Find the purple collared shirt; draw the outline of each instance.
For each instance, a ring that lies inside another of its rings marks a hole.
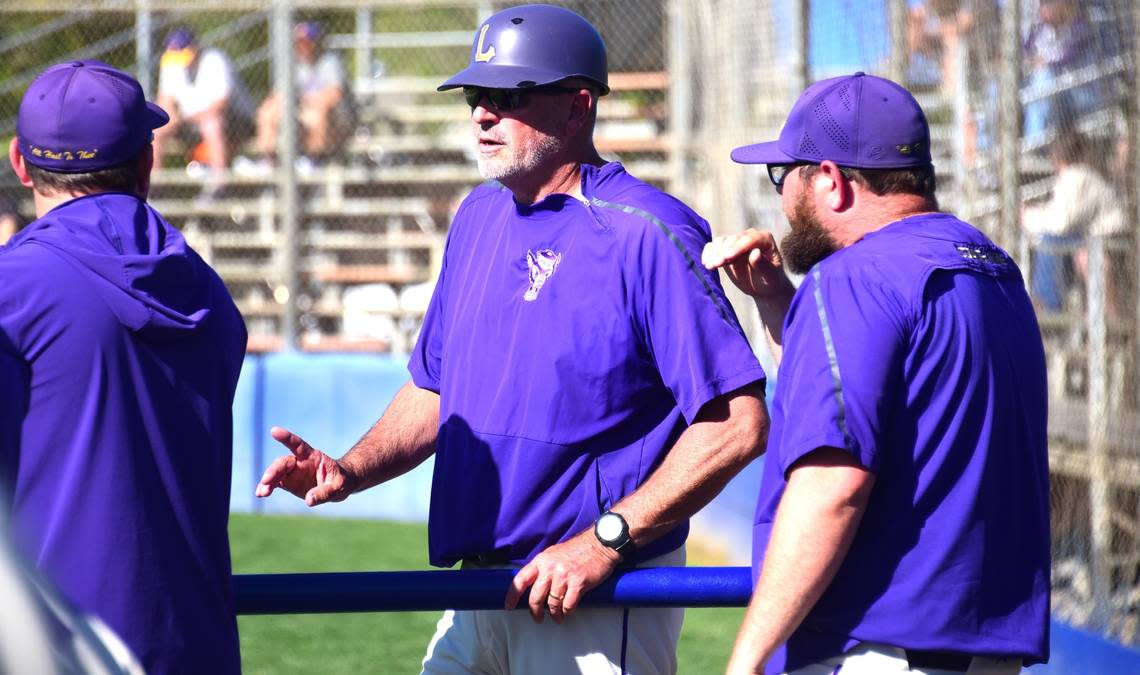
[[[1027,664],[1047,659],[1050,557],[1045,358],[1036,319],[1019,272],[1012,260],[974,228],[950,215],[932,214],[900,220],[825,259],[810,271],[795,297],[784,327],[785,348],[773,402],[772,427],[755,522],[753,576],[758,576],[788,471],[797,460],[821,446],[844,449],[877,477],[871,498],[852,545],[834,580],[800,627],[769,663],[768,672],[781,672],[841,654],[859,642],[870,641],[907,648],[1022,657]]]
[[[628,175],[619,163],[582,168],[583,201],[556,194],[532,206],[519,206],[504,187],[490,183],[473,190],[458,211],[448,239],[442,271],[409,367],[417,386],[441,393],[441,419],[429,520],[430,561],[446,567],[463,558],[481,554],[522,564],[547,547],[590,527],[597,516],[643,483],[708,401],[765,377],[715,276],[699,264],[701,249],[710,238],[709,225],[678,200]],[[638,552],[640,560],[680,547],[687,533],[687,523]]]

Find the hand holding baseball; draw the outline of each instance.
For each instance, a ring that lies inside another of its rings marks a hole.
[[[789,297],[794,293],[794,288],[786,274],[775,240],[771,233],[752,228],[738,234],[721,236],[706,244],[702,252],[702,262],[707,269],[724,268],[731,281],[743,292],[757,299]]]
[[[278,486],[303,499],[309,507],[332,501],[343,501],[353,490],[355,479],[337,461],[311,446],[301,438],[283,428],[273,427],[270,431],[273,438],[290,450],[291,454],[278,458],[267,468],[255,490],[256,497],[268,497]]]

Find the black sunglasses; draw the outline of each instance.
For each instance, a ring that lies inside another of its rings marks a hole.
[[[794,168],[814,164],[813,162],[795,162],[784,164],[768,164],[767,169],[768,175],[771,181],[778,191],[782,190],[783,185],[787,177]]]
[[[776,188],[777,192],[782,194],[783,185],[787,177],[794,168],[802,166],[818,166],[817,162],[800,161],[791,163],[781,164],[768,164],[767,169],[768,175],[771,181]],[[839,167],[839,172],[848,180],[852,180],[852,175],[846,167]]]
[[[524,107],[528,104],[528,97],[532,94],[551,95],[559,93],[576,93],[581,89],[564,87],[555,85],[547,85],[522,89],[501,89],[472,86],[464,86],[463,91],[467,104],[473,110],[485,100],[490,103],[492,107],[501,112],[511,112]]]

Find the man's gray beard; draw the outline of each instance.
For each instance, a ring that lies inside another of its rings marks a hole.
[[[477,165],[481,176],[486,180],[493,180],[504,182],[514,177],[530,175],[534,173],[552,157],[558,154],[562,149],[563,144],[561,140],[553,136],[543,135],[524,157],[500,158],[486,158],[477,154]]]
[[[821,222],[809,205],[806,193],[801,194],[794,207],[792,216],[789,220],[792,229],[780,241],[780,250],[783,260],[791,272],[798,274],[805,274],[816,264],[841,248],[823,226]]]

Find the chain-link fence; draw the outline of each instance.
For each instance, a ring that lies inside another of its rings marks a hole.
[[[781,231],[786,228],[778,202],[760,172],[727,163],[728,149],[741,143],[774,138],[795,97],[808,81],[858,70],[894,77],[914,91],[930,117],[941,207],[970,220],[1010,250],[1022,267],[1039,315],[1049,361],[1051,466],[1054,522],[1054,611],[1063,620],[1104,632],[1127,644],[1140,645],[1140,428],[1137,424],[1137,224],[1138,89],[1135,72],[1140,6],[1127,1],[838,0],[791,3],[750,3],[739,0],[680,0],[674,3],[673,48],[683,54],[672,71],[673,104],[691,103],[671,118],[686,125],[672,129],[685,170],[675,175],[675,189],[728,231],[751,223]]]
[[[601,101],[597,134],[599,150],[694,205],[721,232],[756,225],[781,232],[786,228],[778,200],[760,169],[731,164],[727,154],[736,145],[775,137],[796,95],[812,80],[860,69],[902,80],[915,92],[931,119],[941,204],[990,233],[1017,257],[1037,304],[1049,360],[1055,542],[1054,607],[1061,618],[1107,632],[1128,644],[1140,644],[1140,430],[1137,423],[1137,186],[1140,119],[1135,71],[1140,8],[1128,0],[811,0],[580,0],[564,3],[597,24],[608,44],[614,93]],[[155,0],[70,3],[45,1],[0,6],[0,129],[13,134],[18,100],[33,75],[51,62],[95,57],[132,71],[181,118],[178,132],[162,135],[152,201],[222,274],[247,320],[253,348],[407,350],[426,306],[449,219],[460,198],[480,180],[474,167],[467,109],[458,94],[437,94],[434,87],[465,64],[475,25],[508,3],[485,0],[357,0],[186,4]],[[31,218],[31,201],[9,172],[0,183],[1,208]],[[212,91],[226,91],[222,138],[202,117]],[[319,106],[315,90],[340,92]],[[741,306],[742,320],[755,322],[751,308]]]
[[[438,94],[434,87],[466,64],[474,26],[506,3],[466,0],[443,2],[385,2],[295,3],[247,2],[189,10],[185,4],[140,1],[89,3],[80,13],[64,3],[37,3],[38,10],[0,5],[0,128],[13,134],[19,97],[32,77],[48,63],[94,57],[137,73],[148,90],[176,119],[156,135],[161,167],[155,171],[151,201],[223,276],[248,322],[253,350],[277,349],[287,344],[307,349],[408,350],[428,301],[447,223],[460,198],[481,180],[474,166],[468,112],[459,93]],[[571,2],[599,26],[621,26],[623,39],[610,41],[614,94],[605,99],[598,128],[599,149],[656,182],[665,182],[669,144],[666,138],[664,12],[659,2]],[[31,201],[8,175],[2,193],[25,221],[31,216]],[[286,115],[280,103],[282,85],[294,87]],[[296,142],[279,142],[289,132]]]

